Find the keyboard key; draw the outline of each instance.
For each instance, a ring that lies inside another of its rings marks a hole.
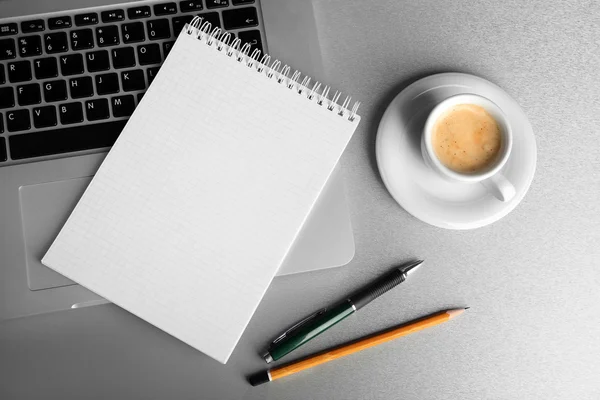
[[[62,124],[69,124],[78,123],[83,121],[83,117],[82,104],[79,102],[75,102],[71,103],[67,103],[59,105],[59,110],[60,120]]]
[[[98,46],[102,47],[116,45],[120,43],[118,28],[116,25],[109,25],[97,28],[96,29],[96,34]]]
[[[206,0],[206,7],[209,9],[217,8],[226,7],[229,5],[229,1],[227,0]]]
[[[1,40],[0,41],[0,60],[3,60],[12,59],[16,57],[16,52],[15,43],[13,39],[3,39]]]
[[[145,89],[145,85],[144,74],[142,70],[130,70],[121,72],[121,79],[124,91],[132,91],[141,90]]]
[[[45,49],[48,54],[63,52],[68,50],[68,43],[67,34],[64,32],[57,32],[55,33],[51,33],[44,35],[45,43]]]
[[[127,12],[129,19],[133,19],[150,17],[151,15],[150,7],[148,6],[139,6],[141,7],[128,8]]]
[[[53,81],[44,82],[43,84],[44,98],[46,102],[62,101],[67,99],[67,95],[66,82],[63,80],[57,80]]]
[[[14,132],[31,129],[30,119],[28,110],[24,109],[22,110],[17,110],[11,111],[6,113],[7,125],[7,130],[10,132]]]
[[[148,21],[147,23],[148,37],[152,40],[165,39],[171,36],[170,30],[169,23],[168,19],[164,18],[165,19],[160,19]]]
[[[95,72],[109,70],[110,66],[108,51],[106,50],[102,50],[98,51],[90,52],[86,53],[86,61],[88,72]]]
[[[177,8],[176,3],[172,2],[171,3],[167,3],[157,4],[153,6],[154,14],[157,16],[172,14],[174,14],[177,12]]]
[[[39,35],[34,35],[32,36],[28,36],[22,37],[18,39],[19,55],[22,57],[27,57],[42,54],[42,48],[41,39]]]
[[[148,85],[150,85],[156,76],[159,70],[159,67],[153,67],[147,69]]]
[[[257,12],[254,7],[244,7],[246,8],[241,8],[223,11],[223,18],[224,26],[226,30],[238,29],[247,27],[258,26],[258,21]]]
[[[16,88],[17,93],[17,97],[19,105],[23,106],[41,103],[41,96],[40,87],[38,83],[33,83],[31,84],[23,85]]]
[[[29,61],[18,61],[7,64],[8,71],[8,75],[10,82],[19,82],[28,81],[32,79],[31,66]]]
[[[18,28],[16,23],[7,23],[5,24],[0,24],[0,37],[2,36],[6,36],[16,34],[18,33]]]
[[[122,48],[118,48],[111,51],[112,55],[113,65],[114,68],[122,68],[131,67],[136,65],[135,59],[135,55],[133,47],[126,47]]]
[[[101,13],[102,22],[106,23],[111,22],[123,21],[125,18],[125,14],[123,10],[117,9],[115,10],[105,11]]]
[[[107,99],[96,99],[90,100],[85,102],[86,116],[88,121],[94,121],[109,118],[109,108]]]
[[[40,19],[35,20],[25,21],[21,22],[21,29],[22,33],[28,33],[42,31],[45,29],[45,25],[44,20]]]
[[[45,106],[41,107],[33,108],[32,113],[34,126],[37,128],[44,128],[58,125],[57,122],[56,110],[54,106]]]
[[[120,117],[131,116],[135,108],[134,99],[133,95],[124,95],[126,96],[112,97],[111,100],[113,116],[116,117]]]
[[[6,146],[4,138],[0,138],[0,162],[8,161],[7,160],[7,155]]]
[[[92,29],[86,28],[88,29],[74,30],[70,32],[71,44],[73,50],[89,49],[94,47],[93,33]]]
[[[254,0],[232,0],[233,5],[241,5],[254,3]]]
[[[169,42],[165,42],[163,43],[163,47],[164,57],[166,58],[169,53],[171,50],[175,42],[173,41]]]
[[[123,42],[128,43],[144,41],[145,40],[144,27],[142,22],[134,22],[136,23],[122,24],[122,30]]]
[[[173,29],[174,35],[179,35],[186,23],[190,23],[193,18],[193,15],[186,15],[184,16],[179,17],[175,17],[172,19]]]
[[[70,92],[71,98],[76,99],[78,98],[89,97],[93,95],[93,83],[91,77],[86,76],[84,77],[71,78],[69,84],[70,88]]]
[[[181,12],[189,12],[198,11],[203,9],[202,0],[183,0],[185,1],[180,1],[179,4]]]
[[[0,84],[1,84],[5,83],[6,77],[5,78],[4,66],[0,64]]]
[[[58,29],[69,28],[72,26],[71,17],[67,16],[62,17],[48,18],[48,25],[50,29]]]
[[[35,157],[108,147],[112,146],[127,122],[125,119],[121,121],[107,122],[96,124],[90,124],[68,128],[61,128],[53,130],[11,136],[9,139],[9,145],[11,153],[11,158],[17,160]]]
[[[216,12],[211,12],[207,13],[202,13],[197,15],[202,18],[203,18],[202,23],[207,22],[211,24],[212,29],[219,27],[220,29],[221,25],[219,14]]]
[[[2,115],[0,112],[0,133],[3,133],[4,132],[4,128]]]
[[[38,79],[44,79],[56,77],[58,76],[58,68],[56,58],[52,57],[47,58],[37,59],[33,61],[35,76]]]
[[[69,75],[80,74],[84,72],[83,59],[82,54],[68,54],[70,55],[61,56],[59,62],[61,69],[61,74],[67,76]]]
[[[108,74],[103,74],[95,76],[96,88],[97,94],[102,95],[115,93],[119,92],[119,81],[117,73],[106,73]]]
[[[140,65],[158,64],[162,62],[160,51],[160,46],[154,43],[145,45],[137,46],[137,50],[138,58]]]
[[[256,30],[252,30],[248,31],[238,32],[238,36],[242,43],[249,43],[251,46],[250,55],[256,49],[263,51],[261,38],[260,31]]]
[[[14,107],[15,103],[13,87],[0,87],[0,109]]]
[[[84,14],[80,14],[75,16],[75,22],[76,26],[82,26],[93,25],[98,23],[98,14],[96,13],[88,13]]]

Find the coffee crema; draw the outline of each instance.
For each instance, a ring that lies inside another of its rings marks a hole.
[[[460,104],[451,108],[438,118],[434,125],[432,135],[432,146],[437,157],[443,165],[456,172],[463,173],[472,173],[484,170],[495,162],[502,145],[502,135],[497,122],[483,107],[472,104]]]

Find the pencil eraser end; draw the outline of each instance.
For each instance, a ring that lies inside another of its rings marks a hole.
[[[248,379],[249,383],[253,386],[257,386],[266,383],[270,381],[268,373],[265,371],[251,375]]]

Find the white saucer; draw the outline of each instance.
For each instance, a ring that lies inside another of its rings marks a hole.
[[[476,76],[459,73],[443,73],[424,78],[408,86],[391,102],[383,116],[378,129],[376,148],[377,163],[384,183],[393,197],[404,209],[417,218],[429,224],[448,229],[473,229],[490,224],[502,218],[515,208],[524,197],[530,186],[535,172],[537,155],[536,144],[531,125],[522,109],[506,92],[490,82]],[[435,105],[447,97],[462,93],[473,93],[487,97],[497,104],[507,115],[514,132],[512,154],[502,171],[508,180],[515,186],[516,194],[510,202],[501,202],[486,191],[481,184],[455,183],[444,180],[426,166],[421,155],[420,143],[423,126],[429,113]]]

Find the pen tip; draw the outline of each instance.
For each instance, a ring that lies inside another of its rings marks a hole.
[[[424,261],[422,260],[418,260],[411,262],[408,264],[401,267],[400,268],[400,269],[405,276],[408,276],[419,268]]]
[[[466,307],[463,309],[467,310],[471,308],[470,307]]]

